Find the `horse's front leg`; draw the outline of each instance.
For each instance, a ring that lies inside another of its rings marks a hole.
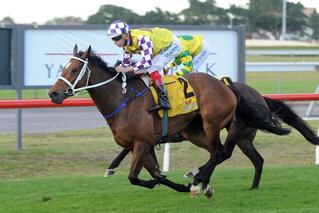
[[[113,160],[111,164],[106,171],[104,175],[104,177],[108,177],[114,175],[115,173],[115,168],[117,168],[119,166],[122,161],[131,150],[131,149],[128,148],[124,148],[118,156]]]
[[[131,184],[136,185],[142,186],[150,189],[154,188],[157,183],[158,185],[158,180],[154,180],[145,181],[138,178],[138,176],[144,164],[145,156],[149,155],[152,147],[149,144],[138,141],[135,141],[133,149],[133,155],[131,167],[129,177],[128,177],[131,183]]]
[[[156,156],[154,152],[152,152],[146,156],[145,157],[144,167],[145,167],[155,180],[156,180],[161,184],[165,185],[179,192],[190,192],[190,186],[186,186],[182,184],[179,184],[169,180],[165,175],[162,175],[158,165]],[[154,150],[154,148],[151,149]]]

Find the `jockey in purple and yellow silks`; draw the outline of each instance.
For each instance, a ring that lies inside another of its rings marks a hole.
[[[185,35],[181,36],[177,36],[180,41],[182,45],[182,49],[179,53],[175,58],[173,62],[167,67],[170,68],[180,65],[181,63],[183,66],[181,69],[174,73],[175,74],[181,76],[182,76],[189,73],[193,71],[193,70],[198,71],[198,69],[203,63],[207,58],[209,55],[209,48],[208,44],[204,41],[202,35]]]
[[[169,109],[170,105],[160,71],[177,56],[181,49],[181,44],[177,37],[172,34],[172,32],[164,28],[136,29],[129,29],[129,25],[119,20],[115,20],[108,28],[107,33],[117,46],[123,48],[124,52],[122,64],[115,68],[119,72],[133,72],[137,74],[143,74],[148,72],[154,83],[156,90],[159,95],[159,100],[158,104],[150,109],[150,111],[162,109]],[[132,54],[141,54],[143,59],[131,66],[131,60]]]

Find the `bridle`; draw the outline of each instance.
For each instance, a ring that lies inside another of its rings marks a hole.
[[[115,76],[110,79],[107,80],[96,84],[90,85],[88,85],[91,73],[91,71],[88,66],[88,59],[84,60],[81,58],[74,56],[72,56],[71,59],[75,59],[84,63],[82,68],[79,74],[73,84],[68,80],[62,76],[60,75],[58,79],[62,80],[63,81],[68,85],[70,86],[65,92],[66,94],[70,96],[75,94],[77,92],[83,90],[94,88],[107,84],[111,82],[115,79],[117,78],[117,76],[121,73],[117,72],[117,74]],[[84,87],[76,88],[75,88],[78,83],[82,78],[86,72],[87,71],[88,71],[86,84]],[[125,73],[122,73],[122,93],[125,94],[126,92],[126,85],[127,85],[126,81],[126,77]]]

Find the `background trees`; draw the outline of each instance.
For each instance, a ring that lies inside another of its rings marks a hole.
[[[311,33],[311,38],[317,40],[319,40],[319,15],[316,11],[312,13],[309,19],[309,25],[313,31],[312,35]]]
[[[97,13],[90,16],[89,16],[87,21],[85,22],[88,24],[107,24],[112,22],[113,20],[118,19],[124,20],[129,23],[132,24],[141,24],[143,19],[143,16],[141,16],[131,10],[127,9],[123,7],[119,7],[114,5],[107,4],[100,7]]]
[[[217,7],[216,4],[215,0],[208,0],[204,1],[194,0],[188,0],[190,5],[189,8],[182,10],[179,14],[183,19],[183,24],[199,25],[202,24],[211,25],[222,24],[226,24],[228,18],[224,9],[222,8]]]
[[[14,20],[10,17],[4,17],[1,21],[0,19],[0,24],[8,25],[13,24],[15,24]]]
[[[45,24],[50,25],[78,25],[83,24],[86,22],[79,17],[67,16],[68,17],[59,18],[55,18],[47,21]]]
[[[178,14],[172,13],[167,11],[163,11],[159,8],[155,8],[155,11],[151,11],[147,12],[146,13],[142,19],[143,24],[180,24],[182,23]]]

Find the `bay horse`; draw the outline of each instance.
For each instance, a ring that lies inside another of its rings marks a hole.
[[[281,121],[296,129],[308,142],[314,145],[319,145],[319,138],[306,122],[300,117],[287,105],[282,101],[264,97],[254,89],[247,85],[242,83],[236,82],[228,86],[237,94],[238,102],[235,119],[232,120],[230,126],[226,127],[228,131],[228,135],[225,142],[223,151],[216,154],[220,155],[220,157],[210,159],[195,176],[195,184],[197,175],[197,180],[202,178],[203,185],[209,183],[210,178],[217,164],[218,164],[231,157],[234,148],[236,143],[241,150],[252,162],[255,168],[255,174],[251,188],[252,189],[258,188],[262,172],[264,160],[253,145],[253,141],[256,135],[258,129],[265,130],[271,133],[276,133],[270,129],[266,129],[261,126],[262,122],[254,119],[264,119],[268,120],[275,126],[279,127]],[[252,118],[251,114],[255,114]],[[283,135],[278,133],[277,131],[277,135]]]
[[[237,131],[242,128],[240,120],[245,121],[255,128],[262,129],[280,135],[289,134],[289,130],[282,128],[274,118],[267,112],[253,110],[256,106],[241,101],[231,89],[218,80],[204,73],[188,74],[187,79],[193,88],[198,102],[199,109],[190,113],[169,118],[168,135],[182,134],[184,138],[198,146],[210,150],[210,158],[207,163],[200,167],[191,185],[179,184],[171,181],[160,172],[153,148],[161,137],[161,120],[157,113],[148,111],[155,103],[150,91],[139,78],[130,74],[117,73],[113,67],[109,67],[102,59],[91,52],[91,45],[85,52],[79,51],[76,44],[73,50],[73,55],[68,64],[64,67],[60,77],[48,92],[53,103],[61,104],[63,100],[73,95],[78,91],[86,89],[100,112],[106,120],[113,134],[115,142],[125,148],[132,150],[133,157],[128,178],[131,184],[153,189],[159,183],[167,186],[179,192],[191,192],[192,196],[200,192],[199,184],[201,183],[205,193],[209,198],[212,194],[209,184],[211,175],[216,165],[223,161],[230,151],[229,147],[233,146],[248,131]],[[146,181],[138,178],[143,165],[154,179]],[[227,127],[228,133],[224,146],[220,140],[220,131]]]

